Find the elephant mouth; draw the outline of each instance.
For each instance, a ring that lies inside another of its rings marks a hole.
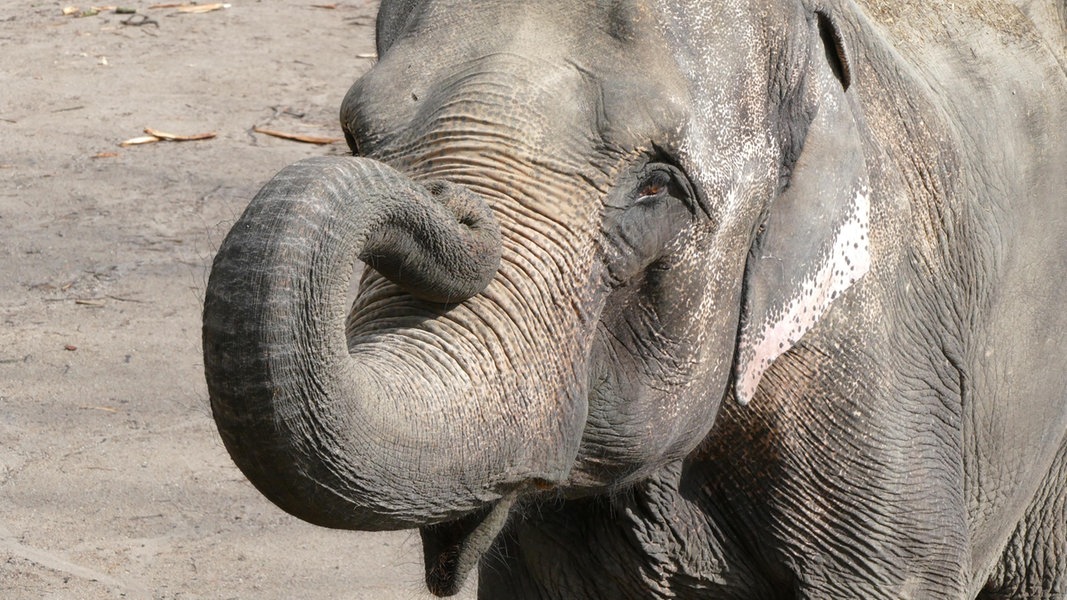
[[[426,583],[430,591],[437,596],[452,596],[458,592],[472,569],[477,566],[482,556],[488,549],[506,524],[517,495],[513,493],[485,508],[457,520],[420,528],[420,535],[423,543]]]

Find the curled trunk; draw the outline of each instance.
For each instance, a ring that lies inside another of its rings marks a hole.
[[[439,302],[459,302],[481,291],[493,276],[500,259],[500,235],[488,206],[475,196],[444,184],[417,185],[386,165],[368,159],[335,157],[306,160],[282,170],[256,197],[225,240],[213,264],[205,301],[203,333],[206,372],[213,413],[224,443],[238,466],[261,492],[285,510],[308,521],[330,527],[380,529],[413,527],[444,521],[481,509],[505,496],[516,477],[506,467],[524,462],[507,434],[510,416],[491,406],[478,420],[451,420],[449,408],[471,393],[472,381],[436,381],[432,370],[409,364],[381,348],[350,348],[344,332],[346,294],[356,258],[363,260],[418,297]]]

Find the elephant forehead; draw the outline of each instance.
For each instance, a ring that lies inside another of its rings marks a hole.
[[[359,121],[371,122],[382,133],[406,128],[421,136],[429,126],[450,130],[456,125],[489,119],[497,133],[540,149],[590,148],[590,136],[610,147],[634,148],[678,130],[687,119],[688,91],[664,39],[656,15],[644,2],[492,3],[477,8],[445,2],[427,2],[399,41],[384,53],[380,64],[352,89],[342,109],[342,119],[356,130]]]
[[[646,145],[651,139],[663,144],[663,137],[679,132],[688,118],[689,97],[687,84],[664,35],[663,15],[648,2],[641,0],[616,0],[611,2],[571,2],[568,10],[555,11],[524,23],[513,39],[516,50],[528,56],[539,57],[577,74],[581,83],[579,108],[590,118],[593,130],[607,144],[625,149]],[[558,54],[545,56],[543,33],[549,29],[555,30],[561,41],[555,50]],[[560,107],[562,98],[556,96],[549,100]]]

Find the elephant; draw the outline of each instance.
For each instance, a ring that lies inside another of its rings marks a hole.
[[[212,413],[228,453],[254,486],[280,509],[316,525],[357,530],[419,529],[428,589],[439,597],[456,594],[475,573],[479,598],[726,598],[730,599],[1063,598],[1067,593],[1067,335],[1067,8],[1059,1],[891,0],[382,0],[376,24],[377,61],[344,96],[339,118],[352,155],[310,158],[283,169],[256,195],[223,242],[211,268],[203,312],[203,353]]]

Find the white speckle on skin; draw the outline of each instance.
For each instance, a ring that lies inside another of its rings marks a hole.
[[[736,391],[739,403],[747,404],[751,399],[763,374],[777,358],[792,348],[801,337],[815,325],[836,299],[865,275],[870,270],[869,231],[869,219],[870,205],[869,190],[863,188],[857,192],[847,219],[837,231],[827,259],[802,283],[800,291],[777,314],[772,314],[753,337],[742,341],[742,347],[755,348],[746,356],[742,356]]]

